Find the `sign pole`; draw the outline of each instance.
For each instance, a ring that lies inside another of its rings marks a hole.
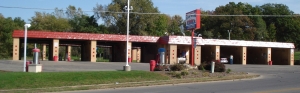
[[[190,62],[192,63],[190,63],[193,67],[194,65],[194,48],[197,46],[194,46],[194,42],[195,44],[194,40],[193,36],[194,38],[194,29],[192,29],[191,34],[191,61]]]
[[[190,12],[186,13],[186,28],[187,30],[191,30],[191,42],[190,53],[191,57],[190,55],[190,60],[189,64],[193,66],[194,66],[195,56],[194,51],[196,47],[196,41],[194,41],[198,39],[194,39],[194,33],[195,29],[200,29],[201,23],[200,25],[201,21],[201,16],[200,18],[201,13],[200,9],[195,9],[197,10],[194,10]]]

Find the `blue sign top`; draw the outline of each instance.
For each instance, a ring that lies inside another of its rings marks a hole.
[[[165,52],[165,48],[160,48],[159,47],[158,52]]]

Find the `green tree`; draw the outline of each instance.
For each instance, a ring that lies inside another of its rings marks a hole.
[[[0,15],[0,47],[1,45],[0,49],[1,51],[0,56],[1,60],[3,58],[10,58],[12,56],[12,52],[13,48],[12,50],[13,43],[12,34],[13,30],[22,30],[24,27],[25,21],[23,20],[19,17],[14,18],[14,19],[10,17],[5,18],[1,13]]]
[[[299,40],[300,31],[299,24],[299,18],[295,17],[263,17],[269,29],[269,36],[271,36],[270,39],[271,41],[286,42],[292,42],[297,44],[294,45],[299,45],[297,43]],[[290,10],[289,7],[283,4],[277,4],[267,3],[269,4],[265,4],[260,7],[263,15],[294,15],[293,11]],[[275,37],[273,36],[274,34],[275,36]]]
[[[35,16],[30,19],[30,24],[32,25],[29,29],[45,31],[61,31],[59,32],[69,31],[71,30],[71,26],[69,24],[67,19],[63,18],[57,18],[55,15],[48,13],[35,12]]]
[[[170,21],[168,29],[169,33],[173,33],[175,35],[182,35],[181,31],[180,26],[183,25],[183,21],[182,17],[178,15],[173,15],[175,16],[172,16]]]
[[[137,35],[147,35],[151,34],[153,30],[151,29],[155,27],[155,20],[158,16],[157,15],[147,14],[138,14],[133,12],[144,13],[159,13],[158,8],[153,6],[153,4],[151,0],[131,0],[130,2],[130,6],[133,6],[133,10],[130,11],[130,24],[129,26],[130,34]],[[94,7],[94,11],[97,16],[97,18],[102,18],[102,20],[104,20],[106,26],[107,26],[114,29],[110,29],[111,32],[122,34],[126,34],[127,16],[126,11],[128,11],[123,8],[128,5],[127,4],[127,0],[112,0],[111,4],[105,5],[98,5]]]
[[[203,31],[207,30],[208,31],[213,31],[213,34],[215,34],[214,38],[228,38],[228,34],[227,30],[232,30],[230,36],[231,34],[231,39],[246,40],[254,40],[256,31],[257,31],[255,26],[254,25],[254,21],[248,17],[246,16],[229,16],[231,17],[225,16],[219,16],[217,17],[211,17],[203,18],[205,19],[201,22],[209,22],[207,23],[203,23],[202,25]],[[215,9],[216,10],[212,12],[206,11],[208,12],[203,12],[212,15],[246,15],[251,14],[251,12],[252,6],[246,3],[240,3],[242,2],[237,3],[237,4],[233,2],[229,2],[229,4],[227,4],[224,6],[220,6]]]
[[[218,26],[215,26],[217,22],[214,21],[217,21],[213,19],[216,17],[208,16],[201,16],[201,29],[198,29],[194,32],[197,33],[201,34],[203,38],[222,38],[222,34],[221,36],[220,33],[218,35],[213,32],[217,32],[218,31],[214,31],[214,28]],[[213,11],[205,11],[201,9],[201,14],[204,15],[211,15],[215,12]],[[207,31],[208,30],[210,31]],[[225,39],[225,36],[224,37]]]
[[[154,21],[155,25],[156,26],[152,29],[149,28],[148,30],[151,31],[150,35],[157,36],[163,36],[165,32],[170,33],[167,31],[168,29],[167,30],[168,26],[168,22],[170,21],[170,17],[167,15],[158,15],[157,19]]]
[[[213,35],[212,31],[203,31],[202,37],[207,38],[212,38],[213,36]]]
[[[95,16],[90,16],[90,17],[86,15],[80,15],[82,16],[77,16],[71,19],[69,19],[69,24],[71,25],[72,29],[71,31],[73,32],[77,32],[92,33],[103,33],[99,31],[97,20],[93,17]]]
[[[69,5],[67,8],[66,12],[65,12],[68,18],[70,19],[74,19],[75,17],[79,17],[83,15],[84,15],[82,9],[80,8],[76,8],[75,6]]]
[[[269,41],[276,41],[276,28],[274,24],[273,23],[268,26],[268,30],[269,36],[268,37]]]

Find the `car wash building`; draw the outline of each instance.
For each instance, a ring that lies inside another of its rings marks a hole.
[[[152,36],[142,36],[130,35],[128,44],[129,48],[128,54],[129,58],[126,59],[126,35],[106,34],[77,33],[65,32],[58,32],[36,31],[28,31],[27,37],[28,43],[34,43],[42,45],[41,47],[40,60],[45,60],[60,61],[55,58],[62,56],[68,57],[72,55],[72,47],[81,47],[81,57],[80,61],[92,62],[96,62],[97,60],[96,52],[97,48],[101,47],[105,49],[105,55],[109,62],[126,62],[126,60],[129,60],[132,62],[140,62],[147,63],[151,60],[155,59],[159,48],[163,48],[166,50],[164,59],[166,64],[175,64],[180,62],[198,65],[205,61],[220,60],[220,58],[225,58],[229,59],[231,54],[233,57],[233,64],[240,64],[244,65],[251,64],[259,64],[266,65],[269,61],[273,61],[273,65],[294,65],[294,49],[295,47],[293,43],[273,42],[253,41],[233,40],[211,39],[203,39],[200,37],[194,37],[191,41],[191,36],[164,36],[160,37]],[[13,31],[13,60],[21,60],[24,41],[24,31],[18,30]],[[62,47],[66,48],[65,54],[61,55],[60,56],[59,52]],[[191,48],[193,48],[195,52],[191,53]],[[192,59],[191,55],[195,55]],[[193,58],[194,62],[191,61]]]

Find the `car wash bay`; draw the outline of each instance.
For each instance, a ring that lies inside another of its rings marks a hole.
[[[233,64],[243,64],[243,60],[245,63],[246,59],[246,51],[243,51],[245,47],[237,46],[220,46],[220,57],[222,58],[226,58],[228,59],[228,63],[230,63],[230,57],[232,54],[233,58]]]

